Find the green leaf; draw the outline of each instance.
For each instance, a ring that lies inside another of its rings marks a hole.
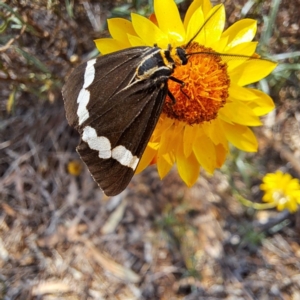
[[[46,66],[37,58],[30,54],[24,50],[20,48],[16,47],[14,47],[17,52],[23,56],[26,60],[34,65],[40,70],[45,73],[50,73],[50,72]]]

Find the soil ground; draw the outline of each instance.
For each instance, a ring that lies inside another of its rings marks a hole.
[[[206,299],[300,299],[300,218],[298,213],[292,215],[285,211],[255,211],[242,205],[234,196],[235,189],[253,201],[261,202],[260,178],[266,173],[280,169],[300,178],[300,112],[299,69],[295,72],[287,70],[281,79],[273,77],[267,82],[276,105],[276,110],[264,118],[265,126],[255,129],[260,146],[258,154],[243,154],[234,149],[225,166],[212,177],[202,172],[193,188],[185,187],[174,168],[161,182],[153,166],[134,178],[124,193],[112,198],[105,197],[91,177],[86,167],[81,163],[75,150],[80,136],[67,125],[60,90],[65,78],[72,68],[88,58],[94,47],[93,39],[109,35],[105,29],[106,18],[127,13],[115,9],[125,3],[121,1],[77,1],[72,8],[72,1],[8,1],[2,3],[17,11],[18,17],[4,6],[0,6],[1,15],[12,15],[24,21],[19,27],[7,26],[0,44],[0,115],[0,299],[183,299],[187,300]],[[291,1],[283,0],[276,15],[273,30],[266,51],[272,54],[286,53],[300,50],[300,0]],[[268,0],[263,2],[255,2],[246,15],[258,20],[260,37],[263,25],[275,1]],[[241,1],[224,1],[229,25],[238,20],[251,2]],[[83,168],[79,176],[72,176],[67,169],[68,163],[73,160]],[[296,58],[284,61],[288,65],[300,64]],[[8,112],[8,99],[15,99],[12,110]],[[180,10],[185,11],[188,4],[182,2]]]

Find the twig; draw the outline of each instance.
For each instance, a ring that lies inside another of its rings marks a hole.
[[[15,41],[19,39],[24,32],[27,26],[28,25],[24,24],[21,29],[20,33],[16,36],[15,37],[10,39],[4,46],[0,47],[0,52],[3,52],[7,50]]]
[[[273,143],[274,149],[280,153],[281,157],[283,157],[286,161],[290,162],[296,172],[300,175],[300,164],[299,159],[297,159],[294,155],[287,147],[282,144],[282,142],[274,141]]]
[[[291,215],[289,211],[288,210],[284,210],[284,211],[277,215],[273,218],[269,218],[266,223],[261,224],[261,223],[257,222],[259,221],[254,222],[254,226],[258,228],[260,232],[263,232],[268,230],[277,225],[281,223],[285,220]]]

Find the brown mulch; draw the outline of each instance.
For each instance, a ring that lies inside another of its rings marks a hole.
[[[91,178],[85,165],[78,177],[68,174],[67,164],[73,160],[80,162],[75,149],[79,140],[78,134],[67,125],[60,90],[64,79],[74,66],[87,59],[94,48],[93,39],[106,35],[105,20],[122,1],[81,1],[73,7],[74,19],[68,15],[64,1],[11,1],[3,1],[17,10],[28,25],[25,29],[10,29],[9,35],[16,38],[11,45],[1,44],[0,112],[0,299],[186,299],[300,299],[300,214],[291,215],[285,212],[269,211],[256,212],[241,205],[233,195],[232,184],[255,201],[260,200],[259,179],[263,174],[280,169],[300,178],[300,138],[299,71],[271,88],[271,94],[277,105],[277,110],[264,119],[266,126],[256,129],[260,147],[259,153],[254,155],[245,154],[228,162],[222,171],[216,171],[213,177],[202,174],[193,188],[186,188],[174,168],[161,182],[155,168],[151,167],[135,177],[123,193],[113,198],[106,198]],[[300,1],[283,0],[281,4],[270,49],[274,54],[300,50],[299,12]],[[225,1],[229,23],[236,21],[246,1],[241,0],[233,5],[230,1]],[[19,47],[38,59],[47,68],[48,73],[31,60],[26,60],[13,46]],[[16,88],[16,101],[11,113],[7,113],[7,98]],[[232,161],[242,161],[249,175],[246,180]],[[267,14],[271,4],[270,0],[261,4],[259,12]],[[256,19],[255,5],[248,16]],[[233,150],[232,157],[242,155]],[[8,71],[8,75],[3,77],[3,70]],[[41,87],[47,84],[48,88],[42,91]],[[260,16],[259,23],[261,32],[262,21]]]

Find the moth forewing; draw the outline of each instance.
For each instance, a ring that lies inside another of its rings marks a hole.
[[[148,47],[139,47],[124,50],[100,57],[95,60],[90,61],[75,69],[68,79],[63,89],[66,113],[69,124],[77,129],[81,135],[81,142],[77,149],[82,159],[87,165],[95,180],[108,196],[119,194],[129,183],[151,136],[160,115],[167,92],[167,82],[168,76],[163,76],[151,74],[145,78],[139,79],[131,82],[136,73],[139,66],[143,64],[145,56],[152,52],[154,48]],[[77,86],[75,88],[72,82],[76,82]]]

